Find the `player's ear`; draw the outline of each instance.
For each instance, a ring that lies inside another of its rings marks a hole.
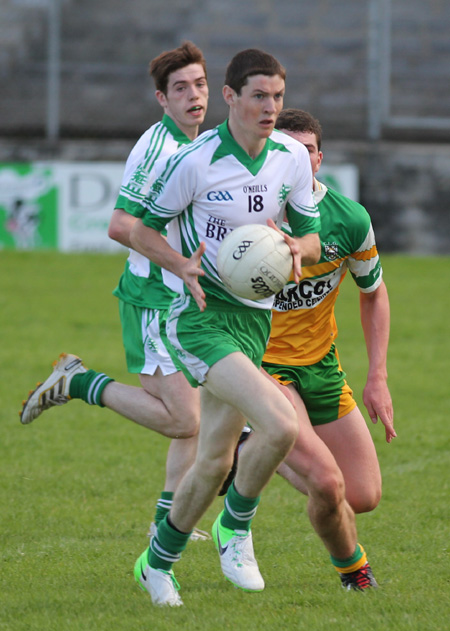
[[[167,104],[167,100],[166,96],[161,90],[157,90],[155,93],[156,98],[159,104],[164,108]]]
[[[318,153],[318,158],[316,166],[315,172],[316,174],[321,165],[323,158],[323,153],[324,152],[320,151]]]
[[[227,105],[231,105],[235,102],[236,93],[230,86],[224,85],[222,92],[223,93],[223,97]]]

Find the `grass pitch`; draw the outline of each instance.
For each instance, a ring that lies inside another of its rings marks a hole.
[[[448,545],[449,535],[449,443],[448,414],[450,399],[448,382],[450,258],[382,257],[391,302],[392,328],[389,361],[389,383],[394,401],[397,438],[390,446],[385,443],[383,427],[370,425],[379,454],[384,482],[384,497],[374,513],[358,516],[359,539],[366,549],[381,589],[365,594],[343,592],[323,547],[308,524],[304,499],[277,476],[265,491],[254,526],[255,549],[267,586],[262,594],[248,594],[233,588],[222,576],[212,542],[191,542],[176,570],[185,606],[176,610],[155,608],[133,580],[134,561],[147,544],[146,534],[163,481],[167,440],[108,411],[77,401],[49,411],[29,426],[21,426],[17,412],[29,389],[49,374],[52,362],[63,350],[81,355],[86,364],[129,384],[137,384],[125,367],[116,299],[111,294],[124,264],[124,256],[0,252],[1,467],[0,528],[1,582],[0,631],[128,631],[136,629],[203,631],[222,629],[234,631],[305,630],[447,631],[449,624],[450,580]],[[350,278],[346,280],[338,301],[339,347],[341,360],[360,403],[367,362],[359,320],[358,293]],[[209,530],[223,503],[219,497],[198,526]]]

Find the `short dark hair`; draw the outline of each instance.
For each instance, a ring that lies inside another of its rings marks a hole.
[[[292,108],[293,109],[285,109],[281,111],[277,119],[275,126],[277,129],[295,132],[309,132],[315,134],[318,148],[320,151],[322,142],[322,128],[318,120],[306,111]]]
[[[258,49],[246,49],[236,54],[229,63],[226,71],[225,84],[233,89],[239,95],[242,87],[246,84],[249,77],[262,74],[268,76],[279,75],[284,81],[286,77],[286,70],[277,59],[268,53]]]
[[[152,60],[149,65],[149,73],[152,77],[155,83],[156,89],[166,94],[167,90],[169,75],[174,72],[191,64],[200,64],[203,68],[206,78],[207,74],[206,67],[206,62],[202,52],[196,45],[189,41],[184,41],[179,47],[169,51],[165,51]]]

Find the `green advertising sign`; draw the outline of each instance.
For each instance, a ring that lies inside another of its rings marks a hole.
[[[58,189],[55,180],[52,166],[41,163],[25,164],[8,164],[2,163],[0,167],[0,249],[56,249],[58,245],[58,226],[57,217]]]
[[[0,250],[12,249],[29,250],[55,249],[63,252],[90,251],[114,252],[124,250],[123,246],[108,237],[108,227],[118,196],[123,175],[123,164],[111,162],[80,162],[58,161],[48,162],[41,161],[33,163],[0,163]],[[358,171],[355,165],[321,165],[318,179],[352,199],[358,201]]]

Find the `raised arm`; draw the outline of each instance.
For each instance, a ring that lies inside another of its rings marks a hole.
[[[392,400],[387,383],[387,352],[389,339],[390,317],[389,299],[386,286],[383,281],[374,292],[368,293],[360,292],[360,307],[361,321],[365,339],[369,363],[369,367],[367,379],[363,394],[363,400],[373,423],[377,423],[379,417],[385,428],[386,440],[389,444],[392,439],[397,436],[394,427]]]

